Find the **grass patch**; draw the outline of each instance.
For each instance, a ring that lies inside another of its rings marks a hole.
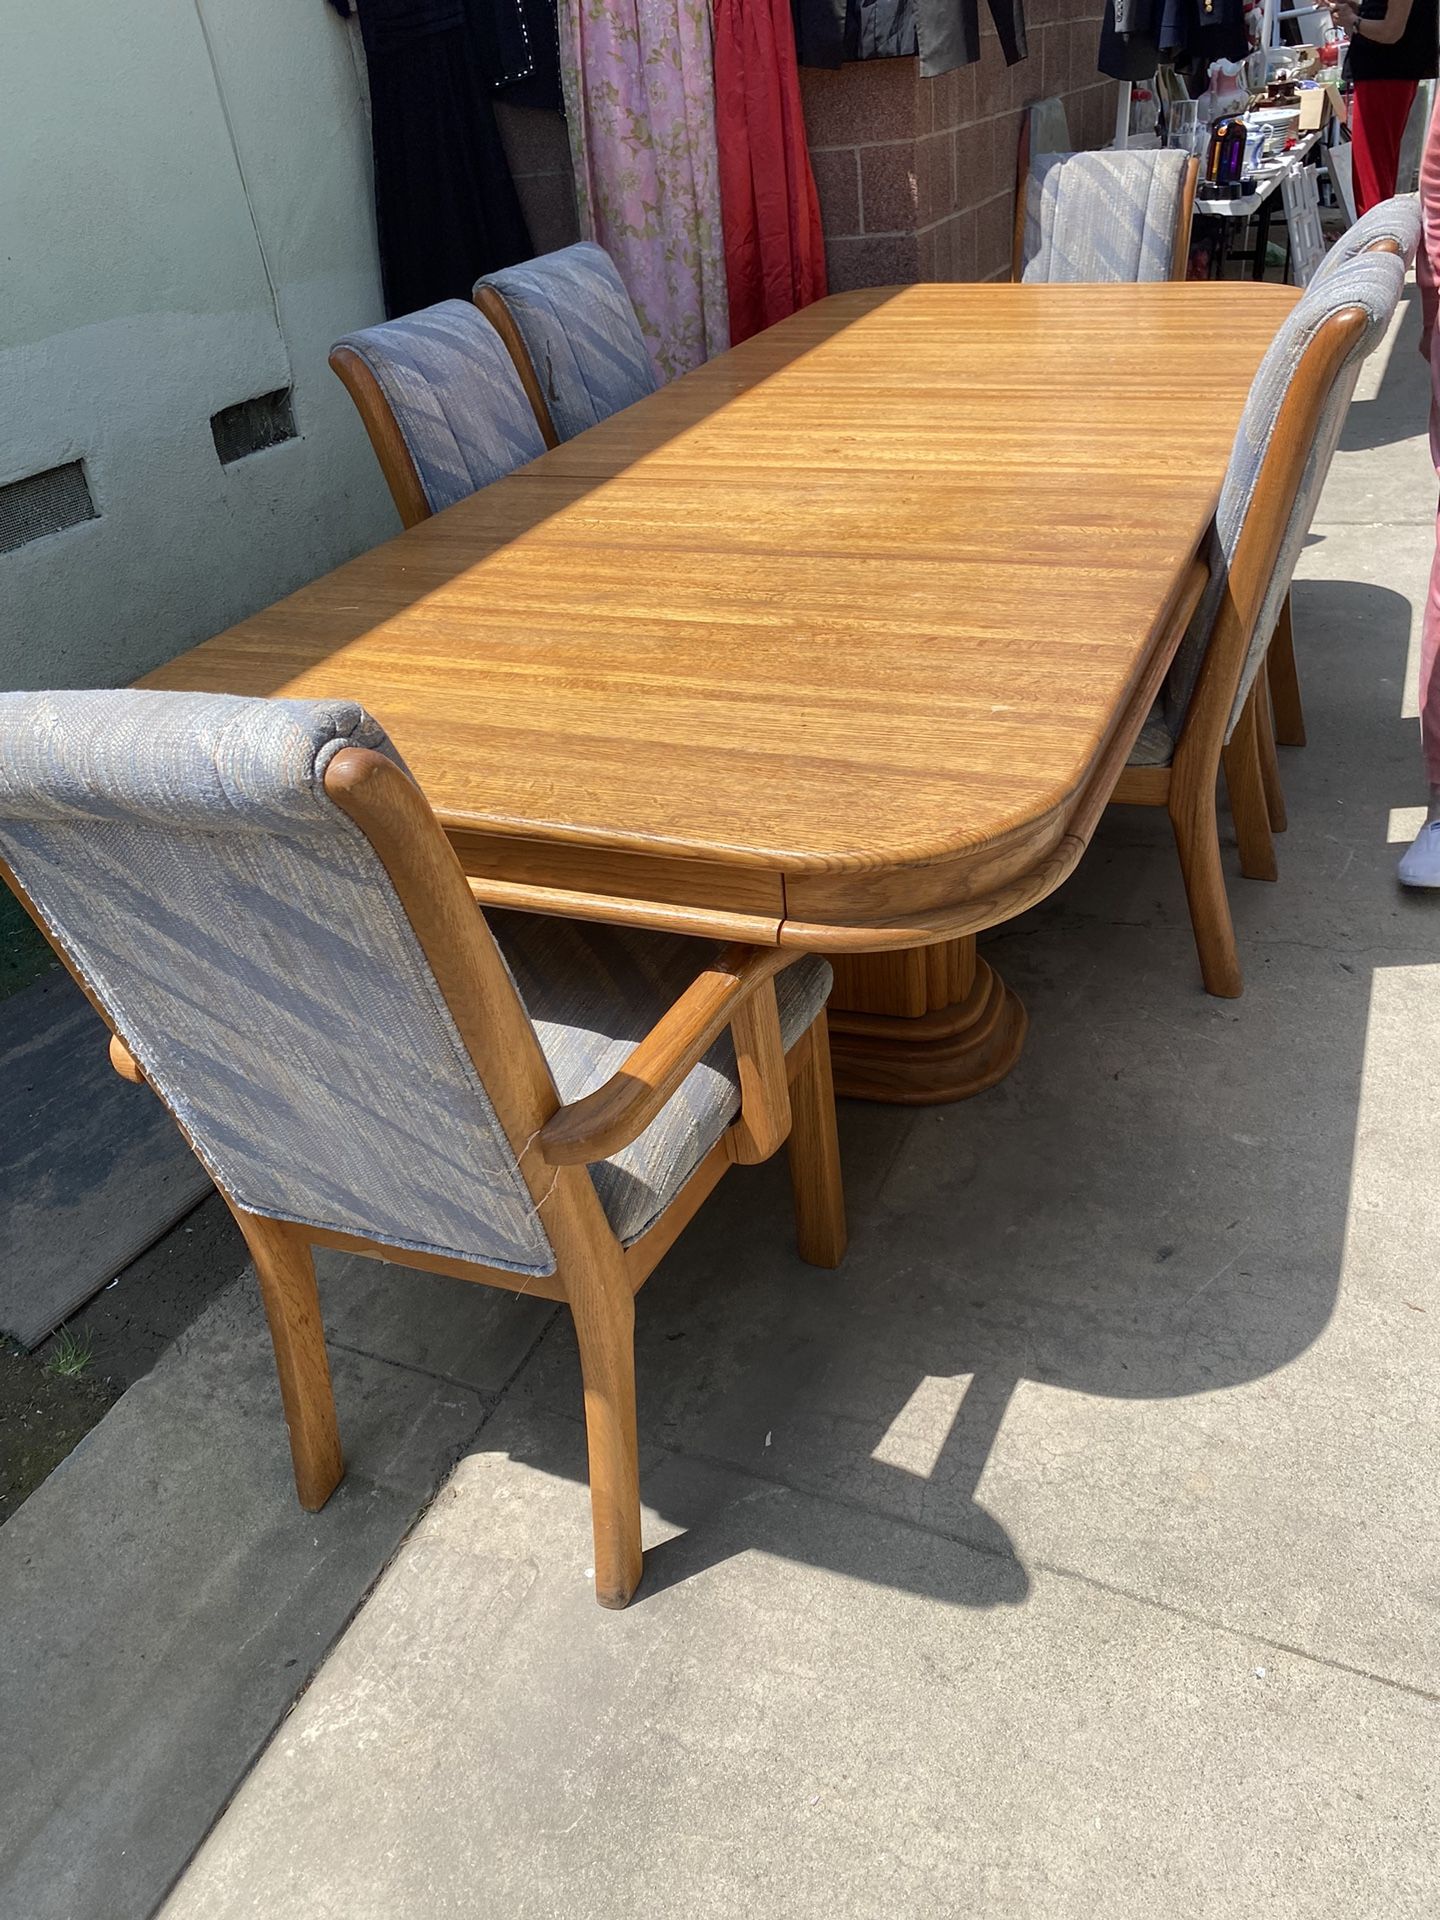
[[[93,1360],[93,1337],[88,1332],[82,1336],[74,1335],[68,1327],[62,1327],[54,1337],[54,1346],[45,1363],[45,1371],[55,1377],[65,1379],[80,1379],[88,1372]]]
[[[107,1380],[59,1376],[7,1343],[0,1342],[0,1525],[5,1521],[68,1455],[118,1398],[119,1388]]]

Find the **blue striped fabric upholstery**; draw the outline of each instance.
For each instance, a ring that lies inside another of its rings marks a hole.
[[[630,298],[609,255],[599,245],[583,242],[484,277],[477,285],[494,289],[509,309],[528,351],[559,440],[563,442],[655,390],[656,380]]]
[[[487,917],[514,976],[564,1100],[569,1101],[599,1086],[622,1066],[626,1055],[719,951],[707,942],[549,917],[491,911]],[[649,1129],[612,1158],[591,1168],[597,1191],[615,1232],[627,1246],[651,1226],[739,1111],[740,1095],[732,1042],[727,1031],[688,1078]],[[819,957],[807,957],[781,972],[775,980],[782,1036],[787,1051],[818,1015],[831,989],[831,968]]]
[[[1025,228],[1020,278],[1024,282],[1138,282],[1170,279],[1189,156],[1175,149],[1038,155],[1031,160],[1026,185]]]
[[[554,1257],[506,1138],[393,889],[368,840],[323,792],[324,768],[341,748],[359,744],[396,756],[383,732],[356,704],[133,692],[0,694],[0,852],[183,1126],[216,1184],[247,1211],[530,1274],[553,1272]],[[706,943],[501,914],[495,926],[564,1097],[598,1086],[713,954]],[[739,1107],[733,1051],[721,1041],[642,1137],[592,1174],[617,1233],[632,1240],[663,1211]],[[822,961],[804,960],[779,977],[787,1046],[823,1006],[831,975]]]
[[[1396,195],[1372,208],[1335,242],[1312,277],[1312,288],[1365,251],[1386,240],[1393,241],[1399,248],[1407,268],[1413,264],[1420,244],[1422,226],[1419,194]]]
[[[1335,312],[1354,305],[1365,312],[1367,323],[1355,348],[1340,369],[1321,410],[1317,431],[1279,548],[1275,568],[1258,615],[1226,733],[1232,733],[1269,645],[1342,430],[1362,362],[1380,341],[1395,311],[1405,279],[1405,262],[1389,253],[1360,253],[1343,268],[1314,282],[1285,320],[1254,378],[1225,479],[1208,552],[1212,576],[1172,667],[1161,703],[1153,710],[1130,764],[1168,764],[1181,731],[1225,593],[1229,563],[1241,537],[1283,402],[1305,352],[1322,323]]]
[[[541,454],[546,449],[532,410],[504,343],[471,303],[453,300],[347,335],[336,345],[351,348],[371,370],[400,428],[431,510],[438,513]]]

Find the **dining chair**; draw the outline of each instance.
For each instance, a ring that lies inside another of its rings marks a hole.
[[[454,504],[541,454],[546,446],[510,356],[495,331],[469,301],[448,301],[347,335],[333,346],[328,360],[355,403],[404,526],[408,528]]]
[[[1064,100],[1057,96],[1051,96],[1034,102],[1028,108],[1025,118],[1025,130],[1028,135],[1029,149],[1032,153],[1059,153],[1071,150],[1071,139]]]
[[[823,959],[509,912],[482,915],[444,831],[381,728],[355,703],[130,691],[0,694],[0,868],[112,1031],[112,1063],[159,1094],[231,1208],[254,1261],[271,1330],[300,1503],[319,1510],[344,1474],[311,1250],[332,1247],[568,1304],[583,1370],[598,1601],[623,1607],[642,1573],[633,1344],[634,1294],[731,1164],[758,1163],[788,1143],[801,1258],[822,1267],[840,1262],[845,1230],[824,1004],[832,974]]]
[[[1060,153],[1032,151],[1028,120],[1022,127],[1019,151],[1011,278],[1015,282],[1153,282],[1186,278],[1198,160],[1177,149]]]
[[[656,379],[632,301],[610,256],[595,243],[582,242],[483,277],[474,288],[474,301],[508,348],[547,446],[554,447],[656,390]]]
[[[1313,289],[1364,252],[1381,251],[1399,254],[1408,270],[1414,263],[1420,242],[1422,227],[1419,194],[1396,195],[1369,210],[1333,245],[1310,282]],[[1266,658],[1272,737],[1283,745],[1304,746],[1306,733],[1294,644],[1291,596],[1287,588]],[[1283,822],[1283,798],[1279,817],[1273,823],[1278,828]]]
[[[1414,264],[1423,229],[1419,193],[1393,196],[1372,208],[1339,237],[1325,255],[1311,280],[1312,287],[1346,265],[1364,251],[1382,250],[1398,254],[1404,259],[1407,269]]]
[[[1222,760],[1244,873],[1258,879],[1276,876],[1259,710],[1265,654],[1346,415],[1361,363],[1382,337],[1398,303],[1405,276],[1404,260],[1389,252],[1369,252],[1312,286],[1291,310],[1255,376],[1237,434],[1209,543],[1210,581],[1111,800],[1115,803],[1167,807],[1174,831],[1205,988],[1218,997],[1238,997],[1242,980],[1220,855],[1215,790]]]

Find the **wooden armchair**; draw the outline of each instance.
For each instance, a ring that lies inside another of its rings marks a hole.
[[[1399,256],[1408,270],[1415,260],[1421,237],[1421,213],[1418,193],[1394,196],[1366,212],[1332,247],[1311,281],[1311,290],[1367,252],[1384,252]],[[1271,738],[1285,745],[1304,746],[1306,734],[1294,644],[1289,579],[1266,658]],[[1270,772],[1271,750],[1262,737],[1261,745],[1267,761],[1266,793],[1269,797],[1271,824],[1277,832],[1284,829],[1285,815],[1277,768]],[[1321,472],[1316,489],[1316,502],[1326,476]]]
[[[1217,775],[1223,761],[1244,874],[1274,879],[1275,870],[1267,787],[1273,777],[1273,744],[1261,670],[1286,590],[1363,361],[1385,332],[1404,282],[1404,263],[1392,254],[1368,253],[1311,289],[1286,318],[1252,385],[1222,492],[1210,545],[1211,580],[1178,651],[1165,689],[1112,793],[1114,803],[1167,807],[1174,831],[1205,988],[1221,998],[1240,995],[1242,980],[1220,856],[1216,803]]]
[[[0,868],[109,1026],[115,1066],[160,1094],[231,1208],[254,1259],[271,1329],[300,1502],[318,1510],[344,1473],[311,1249],[333,1247],[564,1302],[573,1314],[583,1374],[599,1601],[623,1607],[642,1573],[633,1344],[634,1294],[725,1172],[788,1146],[802,1258],[829,1267],[842,1258],[845,1231],[824,1007],[831,971],[822,960],[511,913],[482,917],[450,844],[381,730],[354,704],[126,692],[0,695]]]
[[[1061,153],[1033,152],[1028,115],[1019,142],[1011,276],[1013,282],[1151,282],[1186,278],[1198,167],[1197,158],[1175,149]]]
[[[540,455],[547,446],[509,353],[494,330],[468,301],[453,300],[347,335],[332,348],[328,361],[354,401],[404,526],[409,528]]]
[[[609,254],[594,242],[582,242],[485,276],[473,288],[474,301],[508,349],[548,447],[553,447],[656,390],[656,378],[632,301]]]

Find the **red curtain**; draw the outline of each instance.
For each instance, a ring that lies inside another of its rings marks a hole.
[[[819,204],[805,134],[790,0],[714,0],[714,58],[720,190],[732,343],[736,344],[826,294],[827,285]]]

